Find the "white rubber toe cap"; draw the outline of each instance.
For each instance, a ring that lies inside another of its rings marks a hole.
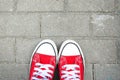
[[[61,47],[59,55],[60,54],[65,56],[69,56],[80,55],[81,53],[80,47],[78,43],[73,40],[68,40],[64,41]]]
[[[48,55],[55,56],[56,53],[57,55],[57,49],[55,43],[51,40],[47,39],[42,41],[38,44],[36,51],[36,53],[38,53]]]
[[[75,44],[71,43],[67,43],[69,44],[66,44],[62,52],[62,55],[67,56],[80,55],[80,53],[78,48]]]

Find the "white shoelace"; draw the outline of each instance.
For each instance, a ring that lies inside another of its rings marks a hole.
[[[80,80],[80,76],[77,74],[80,74],[80,71],[76,70],[76,68],[81,68],[79,66],[75,64],[74,65],[68,64],[70,65],[66,65],[62,66],[63,69],[66,68],[65,70],[62,70],[62,74],[61,78],[63,78],[65,80]],[[70,71],[69,72],[69,70],[70,70]]]
[[[49,80],[48,77],[51,78],[53,77],[48,73],[53,73],[53,71],[48,68],[53,68],[55,67],[49,64],[45,64],[37,63],[34,65],[38,66],[33,69],[37,72],[35,72],[33,73],[34,77],[33,75],[32,80]],[[37,78],[37,76],[41,76],[43,78],[41,79]],[[44,68],[44,70],[41,69]]]

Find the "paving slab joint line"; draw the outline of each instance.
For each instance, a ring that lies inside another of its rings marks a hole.
[[[92,72],[93,80],[95,80],[95,78],[94,75],[95,77],[94,72],[94,64],[92,64]]]
[[[71,37],[76,38],[74,37],[79,38],[90,38],[92,36],[88,37],[90,36],[41,36],[44,37]],[[98,38],[103,39],[101,38],[106,38],[111,39],[109,38],[114,39],[119,39],[120,37],[116,36],[93,36],[93,38]]]
[[[31,37],[26,36],[28,37],[20,36],[15,37],[17,36],[0,36],[0,39],[5,38],[22,38],[29,39],[33,39],[46,38],[65,38],[63,37],[69,38],[73,38],[83,40],[89,40],[90,38],[89,37],[81,36],[45,36],[37,37],[29,36]],[[120,37],[94,37],[90,40],[115,40],[120,39]]]
[[[38,36],[0,36],[0,38],[41,38]]]
[[[114,0],[114,5],[115,11],[116,13],[119,6],[118,3],[119,3],[118,0]]]
[[[16,12],[17,8],[17,4],[18,0],[14,0],[13,12]]]
[[[16,64],[13,60],[12,62],[6,61],[0,61],[0,64]]]
[[[94,35],[93,37],[93,27],[91,22],[92,18],[91,14],[89,17],[89,38],[92,39],[93,39]]]
[[[42,20],[42,16],[40,15],[40,39],[42,35],[41,36],[42,31],[42,27],[41,29],[42,25],[42,21],[41,20]]]
[[[75,12],[75,13],[77,12],[82,13],[80,12],[89,13],[114,13],[116,11],[66,11],[69,12]]]
[[[15,64],[17,62],[16,59],[16,48],[17,50],[16,43],[16,37],[15,39],[14,49],[15,59]]]
[[[67,9],[68,4],[68,0],[64,0],[64,12],[68,12]]]
[[[119,14],[114,12],[116,11],[108,11],[110,12],[106,11],[64,11],[66,10],[62,11],[18,11],[14,10],[14,12],[18,13],[82,13],[86,14],[87,13],[91,14],[96,13],[102,13],[106,14],[108,13],[115,14]],[[14,13],[10,11],[9,11],[0,11],[0,13]]]
[[[119,64],[120,64],[118,61],[119,59],[118,60],[119,56],[120,44],[118,40],[117,40],[115,44],[116,45],[117,55],[116,63]]]

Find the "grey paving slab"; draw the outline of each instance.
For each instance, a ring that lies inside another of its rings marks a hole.
[[[68,4],[66,5],[68,5],[67,9],[70,11],[114,11],[114,0],[108,0],[110,1],[102,0],[68,0]]]
[[[0,68],[1,66],[0,71],[0,80],[27,80],[29,75],[29,69],[28,64],[0,64]]]
[[[120,10],[120,0],[116,0],[116,8],[118,9],[116,9],[118,12],[119,14]]]
[[[0,0],[0,11],[13,11],[14,1],[15,0]]]
[[[63,11],[64,7],[64,0],[35,0],[37,1],[31,0],[18,0],[17,11]]]
[[[40,16],[37,14],[10,14],[4,13],[6,14],[2,13],[4,14],[0,14],[0,36],[16,36],[14,37],[18,36],[16,37],[21,36],[28,37],[26,36],[31,37],[39,37],[40,35]]]
[[[115,44],[115,40],[79,40],[79,43],[83,51],[85,57],[86,63],[99,63],[103,64],[110,63],[116,63],[117,55],[117,50],[115,49],[117,49]]]
[[[120,24],[120,16],[115,15],[117,16],[111,15],[103,15],[105,14],[98,15],[94,14],[96,15],[92,15],[92,20],[91,21],[93,28],[93,35],[96,36],[120,36],[120,26],[119,28]]]
[[[116,43],[117,51],[117,63],[119,63],[120,65],[120,40],[118,39]]]
[[[93,76],[92,69],[92,64],[86,64],[85,66],[85,70],[84,79],[86,80],[90,79],[88,80],[93,80]]]
[[[16,78],[5,78],[1,77],[0,80],[16,80]]]
[[[29,65],[32,54],[37,44],[42,40],[48,38],[54,40],[59,50],[60,46],[61,46],[62,42],[68,39],[72,39],[78,42],[82,49],[85,57],[86,66],[85,71],[85,80],[120,80],[120,45],[120,39],[119,41],[120,33],[120,14],[119,16],[120,8],[120,0],[0,0],[0,80],[27,80],[29,75]],[[56,70],[55,76],[55,80],[59,80],[58,77],[58,70]],[[113,11],[117,11],[115,15]],[[93,66],[94,63],[94,68]]]
[[[120,80],[120,65],[118,64],[103,64],[105,65],[96,64],[95,67],[95,80]]]
[[[26,39],[22,38],[17,38],[16,41],[16,62],[19,63],[30,63],[30,60],[33,52],[38,43],[42,40],[38,39],[28,39],[30,38]]]
[[[41,35],[44,36],[88,36],[89,34],[89,17],[88,15],[72,14],[44,14],[46,15],[42,15],[41,28]]]
[[[15,54],[14,50],[15,40],[14,38],[0,38],[0,63],[5,62],[9,62],[7,63],[11,62],[9,63],[14,62],[15,62]]]

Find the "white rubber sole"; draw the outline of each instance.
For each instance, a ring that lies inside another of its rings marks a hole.
[[[33,56],[41,44],[46,43],[46,42],[51,44],[53,47],[55,51],[56,63],[57,61],[57,53],[58,53],[56,44],[51,40],[50,39],[46,39],[42,41],[38,43],[38,44],[34,50],[31,57],[29,70],[30,71],[32,60]]]
[[[61,46],[59,51],[59,55],[57,59],[58,59],[59,62],[59,59],[62,53],[62,51],[65,45],[69,43],[73,43],[76,44],[80,52],[83,59],[84,68],[85,70],[85,61],[82,49],[81,48],[78,43],[73,40],[67,40],[63,42]]]

